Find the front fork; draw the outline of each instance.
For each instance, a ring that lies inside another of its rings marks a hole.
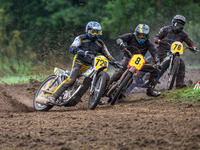
[[[97,75],[106,68],[108,67],[102,67],[100,68],[93,73],[90,77],[92,78],[92,80],[90,88],[90,95],[94,92],[94,88],[96,83]]]
[[[174,56],[173,54],[170,58],[169,71],[168,75],[170,75],[172,71],[172,66],[174,58]]]
[[[119,85],[121,85],[121,84],[125,78],[129,71],[130,72],[133,74],[139,72],[134,68],[136,67],[129,67],[131,68],[127,68],[127,69],[121,77],[120,80]],[[134,76],[133,75],[133,77],[134,77]]]

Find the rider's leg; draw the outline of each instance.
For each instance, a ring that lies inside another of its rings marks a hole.
[[[179,68],[176,79],[176,87],[178,88],[182,88],[187,86],[184,84],[185,70],[185,64],[183,60],[181,59],[180,58],[180,63]]]
[[[144,83],[142,77],[143,79],[144,75],[148,72],[139,71],[135,77],[133,78],[135,79],[126,90],[126,94],[129,94],[136,85],[137,84],[143,84]],[[135,82],[137,83],[134,83]]]
[[[161,66],[161,70],[158,76],[159,80],[165,72],[169,67],[170,61],[170,59],[166,58],[162,61]]]
[[[121,66],[123,66],[123,68],[115,69],[115,71],[113,75],[111,77],[107,85],[107,87],[105,91],[106,94],[108,90],[109,92],[110,85],[114,82],[120,79],[120,78],[125,71],[126,71],[129,60],[128,58],[123,58],[120,63]],[[112,98],[111,100],[111,97],[110,97],[107,102],[111,102]]]
[[[76,79],[79,74],[80,68],[81,70],[81,65],[76,63],[73,65],[73,67],[69,78],[65,79],[58,87],[54,92],[52,96],[56,99],[58,99],[61,94],[69,87],[74,83]]]
[[[54,101],[59,98],[64,91],[74,83],[79,74],[82,74],[80,73],[84,72],[90,68],[90,66],[87,66],[82,63],[81,63],[76,60],[76,55],[74,58],[72,67],[70,77],[66,79],[61,83],[50,97],[48,97],[48,100],[53,102]]]
[[[129,60],[130,59],[122,59],[120,63],[121,65],[122,67],[123,65],[123,68],[115,69],[115,71],[113,75],[111,77],[108,83],[108,87],[110,85],[115,81],[119,80],[123,73],[126,71]]]
[[[158,73],[159,73],[157,69],[155,68],[150,64],[146,63],[143,67],[141,71],[150,72],[151,74],[149,80],[149,85],[147,91],[147,95],[149,96],[153,96],[155,97],[160,95],[161,93],[157,91],[154,90],[156,85],[157,85],[158,81]]]

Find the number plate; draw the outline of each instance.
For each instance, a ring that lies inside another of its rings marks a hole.
[[[183,44],[180,42],[176,41],[172,43],[171,48],[171,52],[173,53],[177,53],[178,51],[179,54],[183,54]]]
[[[108,62],[107,58],[101,55],[102,56],[99,56],[95,57],[95,62],[94,67],[95,65],[95,70],[97,70],[102,67],[107,67],[103,70],[106,71],[108,66]]]
[[[54,74],[57,75],[61,75],[66,73],[61,69],[57,68],[54,68]]]
[[[130,68],[131,67],[135,67],[136,70],[141,70],[143,67],[146,61],[145,60],[143,56],[144,55],[138,54],[134,54],[136,55],[133,55],[129,62],[129,63],[127,67]]]

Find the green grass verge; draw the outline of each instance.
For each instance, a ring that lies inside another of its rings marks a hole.
[[[165,101],[183,102],[184,103],[193,103],[200,104],[200,89],[196,90],[192,89],[195,87],[186,87],[188,88],[178,89],[172,90],[163,92],[162,94],[162,98],[163,97]]]
[[[16,84],[25,83],[29,83],[31,79],[32,80],[42,81],[48,76],[42,75],[44,76],[39,76],[35,75],[33,76],[14,76],[4,77],[0,78],[0,84]]]

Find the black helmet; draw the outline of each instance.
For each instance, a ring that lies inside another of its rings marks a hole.
[[[86,26],[86,27],[85,31],[87,35],[88,35],[90,39],[94,40],[98,39],[101,34],[102,36],[102,30],[101,26],[98,22],[92,21],[90,21]]]
[[[135,34],[136,38],[140,45],[141,44],[142,44],[148,39],[149,35],[149,31],[150,29],[148,25],[144,24],[140,24],[136,27],[135,32]]]
[[[174,31],[181,32],[179,31],[183,30],[184,27],[186,23],[186,20],[184,16],[180,15],[178,15],[174,16],[174,18],[172,20],[172,26]]]

